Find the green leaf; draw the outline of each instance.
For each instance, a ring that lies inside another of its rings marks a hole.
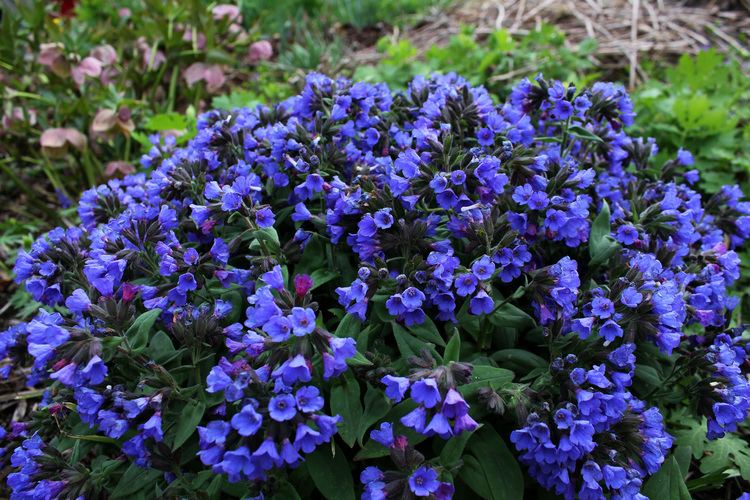
[[[653,366],[641,364],[636,364],[634,378],[638,384],[636,387],[641,388],[645,394],[656,388],[662,386],[662,378],[658,370]]]
[[[324,284],[336,279],[340,277],[339,273],[330,269],[324,268],[319,268],[312,272],[310,275],[313,281],[313,286],[310,290],[314,290]]]
[[[407,328],[410,332],[421,339],[443,347],[446,345],[435,324],[429,317],[425,317],[425,321],[419,325],[413,325]]]
[[[354,356],[346,360],[347,365],[352,366],[371,366],[374,364],[366,358],[362,353],[357,352]]]
[[[356,339],[361,331],[362,324],[358,316],[353,314],[346,314],[339,323],[334,334],[338,337],[350,337]]]
[[[656,473],[644,484],[643,494],[652,499],[687,500],[691,499],[680,468],[674,457],[670,456]]]
[[[341,450],[333,443],[331,446],[322,445],[306,457],[306,463],[310,476],[318,489],[327,500],[350,500],[355,498],[354,487],[349,463]]]
[[[436,358],[440,358],[432,345],[424,342],[413,335],[403,327],[395,322],[391,322],[393,333],[400,352],[403,358],[406,358],[417,355],[424,349],[427,349]]]
[[[676,439],[676,443],[681,446],[691,447],[694,458],[698,459],[703,456],[707,440],[706,436],[707,430],[707,426],[705,416],[700,422],[682,413],[679,413],[672,416],[671,420],[679,423],[683,428],[675,431]]]
[[[175,352],[174,346],[169,336],[164,331],[159,331],[150,339],[148,353],[157,363],[162,363],[172,357]]]
[[[148,119],[145,125],[146,129],[153,131],[184,130],[188,128],[188,120],[184,115],[177,113],[164,113],[155,115]]]
[[[252,249],[260,248],[260,242],[264,242],[263,243],[271,254],[276,254],[280,252],[280,244],[278,234],[274,227],[265,227],[252,232],[253,239],[254,238],[250,245]]]
[[[162,312],[162,310],[158,308],[144,312],[136,318],[132,325],[130,326],[125,335],[128,339],[131,347],[135,350],[141,349],[147,345],[149,337],[149,334],[154,324]]]
[[[460,355],[460,348],[461,346],[460,335],[457,330],[456,330],[447,345],[444,351],[443,361],[446,365],[453,361],[459,361]]]
[[[176,425],[176,430],[172,449],[175,450],[185,443],[196,430],[197,427],[200,423],[205,411],[206,407],[205,403],[201,401],[187,402],[185,407],[181,413]]]
[[[689,446],[676,446],[673,452],[673,455],[679,467],[682,474],[683,479],[687,476],[690,466],[691,462],[692,448]]]
[[[706,445],[705,450],[708,454],[701,460],[700,471],[706,474],[719,471],[725,469],[734,465],[738,468],[743,479],[750,480],[750,452],[746,441],[733,434],[727,434],[723,438],[711,441]]]
[[[509,302],[502,305],[502,306],[489,316],[490,322],[494,325],[500,327],[505,327],[514,328],[520,330],[525,330],[535,327],[535,320],[525,312]]]
[[[482,498],[494,500],[513,500],[523,498],[524,480],[519,465],[504,441],[491,426],[486,425],[474,433],[468,443],[463,465],[459,474],[463,481],[476,493]]]
[[[300,500],[301,498],[295,488],[288,481],[278,480],[275,484],[275,490],[273,495],[271,498],[274,500]]]
[[[368,382],[368,386],[364,401],[364,409],[360,424],[358,440],[361,445],[365,435],[370,427],[386,415],[391,410],[391,404],[383,391],[373,387]]]
[[[464,452],[466,445],[476,431],[464,432],[460,435],[451,437],[446,443],[440,454],[440,463],[447,468],[452,468],[458,464]],[[481,425],[477,429],[481,428],[482,424]]]
[[[340,415],[342,419],[338,426],[339,433],[343,440],[351,447],[353,446],[358,437],[363,411],[360,399],[360,389],[359,382],[348,372],[345,377],[338,378],[340,382],[331,389],[331,400],[330,402],[332,413]]]
[[[603,139],[587,129],[581,126],[577,125],[573,125],[568,128],[569,134],[579,139],[601,143],[605,143]]]
[[[496,390],[503,388],[511,384],[514,377],[514,373],[506,369],[483,365],[475,365],[470,379],[470,383],[460,386],[459,390],[464,397],[469,397],[476,393],[481,387],[491,387]]]
[[[115,488],[110,494],[111,499],[123,498],[128,497],[136,493],[142,489],[152,489],[156,481],[163,475],[161,471],[154,469],[144,469],[133,463],[125,472]]]
[[[499,366],[520,374],[525,374],[535,369],[547,367],[549,363],[542,357],[528,351],[521,349],[501,349],[490,356]]]
[[[594,266],[604,263],[618,251],[619,245],[611,235],[610,214],[609,206],[606,201],[602,201],[602,206],[601,210],[592,223],[589,241],[589,251],[591,259],[591,265]]]

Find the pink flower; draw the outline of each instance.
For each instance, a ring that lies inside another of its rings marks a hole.
[[[93,57],[87,56],[71,69],[71,75],[73,80],[79,87],[84,83],[86,76],[97,78],[101,75],[102,69],[102,61]]]
[[[266,40],[261,40],[254,43],[250,45],[248,55],[248,61],[251,63],[256,63],[262,61],[269,60],[273,55],[273,48],[270,42]]]
[[[196,44],[197,48],[202,50],[205,46],[206,42],[206,36],[202,33],[197,33],[197,40]],[[183,35],[183,41],[192,42],[193,36],[193,31],[187,26]]]
[[[212,9],[212,13],[214,20],[220,21],[218,20],[226,19],[231,22],[241,23],[242,19],[239,8],[237,6],[229,4],[219,4]]]
[[[105,170],[105,175],[107,178],[120,177],[134,173],[136,171],[135,167],[131,164],[127,162],[123,161],[115,161],[107,163]],[[123,298],[125,294],[123,290]]]
[[[58,43],[44,43],[40,45],[40,51],[38,57],[39,64],[47,67],[56,75],[62,78],[67,77],[70,71],[70,66],[63,52],[63,46]]]
[[[37,123],[37,114],[35,110],[30,108],[13,107],[2,116],[2,129],[8,129],[28,123],[28,125],[33,126]]]
[[[113,64],[117,61],[117,52],[112,46],[108,44],[104,44],[96,47],[90,51],[90,56],[100,61],[103,67],[109,66]]]
[[[131,110],[127,107],[123,106],[119,110],[115,111],[110,109],[100,109],[95,116],[91,124],[91,135],[95,137],[99,137],[107,139],[112,139],[119,131],[127,136],[136,128],[131,117]]]
[[[166,57],[162,51],[160,50],[153,51],[151,47],[144,37],[139,37],[136,41],[136,48],[141,55],[144,68],[149,71],[157,69],[166,62]]]
[[[300,297],[304,297],[309,291],[313,286],[313,280],[309,275],[305,274],[301,274],[294,277],[294,285],[296,294]]]
[[[87,137],[76,129],[68,128],[52,128],[44,131],[40,138],[40,144],[44,153],[53,158],[59,158],[64,156],[70,146],[79,151],[83,151],[87,145]]]
[[[187,83],[190,88],[200,81],[205,81],[207,90],[211,93],[218,91],[226,81],[225,74],[219,65],[208,65],[204,63],[196,62],[189,66],[184,73],[184,77]]]

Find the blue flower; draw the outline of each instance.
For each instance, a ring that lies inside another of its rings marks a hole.
[[[426,408],[431,408],[438,404],[442,399],[439,389],[435,380],[431,378],[422,379],[412,384],[410,393],[413,400]]]
[[[408,378],[402,377],[395,377],[391,375],[386,375],[381,380],[382,383],[386,385],[385,395],[395,402],[400,402],[403,398],[407,390],[410,386],[410,382]]]
[[[480,290],[470,301],[470,312],[475,315],[487,314],[491,313],[494,309],[494,302],[484,290]]]
[[[388,422],[383,422],[379,429],[375,429],[371,431],[370,436],[372,439],[384,446],[390,448],[394,441],[394,435],[393,433],[392,424]]]
[[[288,394],[282,394],[271,398],[269,405],[269,414],[271,418],[278,422],[286,421],[292,419],[297,413],[295,400],[293,396]]]
[[[495,270],[495,264],[490,260],[489,256],[485,255],[474,263],[472,266],[472,272],[478,280],[487,280],[491,278]]]
[[[425,294],[420,290],[414,287],[409,287],[402,292],[401,297],[401,302],[407,311],[413,311],[419,308],[422,304],[425,299]]]
[[[262,425],[263,419],[261,415],[257,412],[252,404],[248,404],[243,406],[239,413],[234,415],[231,420],[231,427],[235,429],[242,436],[248,436],[255,435]]]
[[[273,212],[270,207],[264,207],[256,211],[255,216],[255,220],[257,225],[261,228],[265,228],[273,226],[275,222],[275,217]]]
[[[292,330],[295,336],[304,336],[312,333],[316,325],[316,318],[315,313],[311,308],[293,307],[291,313],[291,318]]]
[[[428,496],[435,492],[441,484],[437,479],[438,475],[437,473],[433,468],[426,466],[420,466],[409,478],[409,489],[417,496]]]

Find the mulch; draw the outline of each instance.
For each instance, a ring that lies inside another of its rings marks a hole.
[[[472,26],[479,37],[486,36],[500,28],[506,29],[512,34],[523,35],[543,23],[552,24],[565,33],[569,44],[575,46],[585,39],[595,38],[598,47],[595,56],[602,70],[627,70],[631,87],[644,77],[639,65],[640,61],[658,59],[673,60],[685,53],[692,54],[710,47],[725,52],[738,52],[750,55],[750,0],[728,1],[616,0],[467,0],[446,11],[432,13],[418,26],[404,34],[393,32],[393,36],[404,36],[422,52],[434,44],[443,45],[465,25]],[[348,57],[359,64],[374,64],[381,56],[372,46],[351,52]]]

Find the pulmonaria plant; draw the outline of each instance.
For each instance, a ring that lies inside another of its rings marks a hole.
[[[737,304],[729,289],[739,275],[738,249],[750,234],[750,205],[730,186],[707,200],[690,186],[696,173],[675,174],[688,153],[655,166],[656,144],[627,134],[635,113],[627,93],[617,84],[598,83],[584,90],[539,78],[518,84],[507,102],[495,104],[487,92],[454,75],[415,78],[404,93],[391,93],[387,87],[310,74],[301,94],[271,107],[209,112],[198,119],[198,135],[184,146],[158,144],[142,159],[143,171],[85,192],[79,204],[80,226],[50,231],[17,258],[16,276],[42,306],[36,318],[0,334],[4,377],[16,366],[30,366],[28,384],[46,390],[33,418],[7,432],[5,452],[15,470],[7,479],[13,497],[124,495],[176,497],[274,496],[394,498],[467,496],[521,498],[533,482],[523,481],[523,469],[542,487],[568,498],[643,498],[653,476],[674,465],[668,457],[685,417],[707,420],[707,440],[740,430],[749,408],[745,341],[740,333],[724,334]]]

